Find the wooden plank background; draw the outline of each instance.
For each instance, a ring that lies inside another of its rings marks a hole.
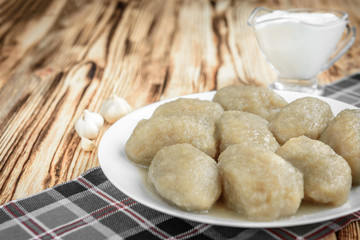
[[[321,1],[305,0],[238,1],[222,0],[217,1],[201,0],[196,1],[186,0],[138,0],[128,1],[106,0],[102,1],[72,0],[55,0],[49,1],[27,0],[8,1],[0,0],[0,204],[38,192],[44,189],[74,178],[88,169],[98,165],[97,151],[85,152],[80,149],[80,139],[74,131],[74,122],[84,109],[98,111],[101,103],[113,92],[127,99],[134,109],[162,99],[197,92],[203,92],[234,84],[248,84],[265,86],[274,80],[275,75],[260,54],[253,31],[245,22],[255,7],[262,6],[274,9],[282,9],[304,7],[338,9],[348,12],[351,22],[360,30],[360,0],[325,0]],[[324,85],[360,70],[360,47],[358,37],[351,50],[332,67],[320,76],[320,82]],[[105,125],[96,141],[98,145],[102,135],[109,125]],[[353,224],[355,228],[359,231],[359,224]]]

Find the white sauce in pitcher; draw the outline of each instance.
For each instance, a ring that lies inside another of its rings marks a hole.
[[[347,23],[348,22],[331,13],[286,12],[278,10],[257,18],[254,25],[256,34],[261,47],[268,60],[278,72],[280,78],[305,79],[310,79],[315,77],[322,69],[326,64],[340,39]]]

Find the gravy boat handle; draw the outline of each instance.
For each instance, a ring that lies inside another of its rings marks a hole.
[[[349,21],[346,26],[346,30],[347,30],[345,38],[339,43],[337,48],[334,52],[333,54],[334,56],[328,60],[328,61],[325,65],[321,70],[322,71],[326,70],[327,69],[333,65],[338,59],[346,53],[353,44],[355,42],[356,34],[356,29]]]

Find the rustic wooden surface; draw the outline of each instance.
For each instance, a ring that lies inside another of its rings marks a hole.
[[[229,84],[247,84],[267,86],[276,77],[260,54],[252,29],[245,24],[247,19],[254,7],[263,6],[275,9],[305,7],[338,9],[348,12],[350,20],[360,30],[360,1],[325,0],[321,1],[287,1],[283,0],[263,1],[235,1],[221,0],[217,1],[201,0],[197,1],[185,0],[117,1],[55,0],[51,1],[25,0],[10,1],[0,0],[0,204],[38,192],[44,189],[74,178],[88,169],[98,165],[97,151],[85,152],[80,149],[80,139],[74,130],[74,122],[84,109],[98,111],[101,103],[113,92],[127,99],[134,109],[159,100],[181,95],[218,89]],[[360,70],[360,45],[358,38],[351,50],[330,69],[319,76],[323,85]],[[355,222],[337,233],[330,235],[327,239],[348,239],[359,238],[359,222]],[[105,125],[96,141],[97,145],[109,125]]]

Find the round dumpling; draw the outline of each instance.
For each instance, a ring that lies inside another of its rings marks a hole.
[[[303,175],[289,163],[274,153],[256,145],[248,144],[237,144],[229,146],[219,157],[219,170],[220,176],[223,186],[223,198],[227,206],[235,210],[248,216],[250,219],[271,221],[278,218],[292,215],[296,213],[303,197]]]
[[[166,115],[181,114],[179,115],[189,114],[198,117],[204,117],[210,120],[217,120],[224,111],[220,104],[211,101],[189,98],[179,98],[179,99],[169,102],[163,104],[158,107],[154,112],[152,116]]]
[[[260,145],[267,149],[272,151],[276,151],[279,145],[273,135],[267,127],[268,121],[264,119],[257,115],[251,113],[239,111],[225,111],[217,122],[216,125],[216,130],[220,140],[220,152],[224,151],[227,147],[234,144],[248,142],[252,142]]]
[[[300,136],[304,135],[310,138],[314,139],[318,139],[321,133],[326,126],[331,120],[333,118],[333,114],[329,105],[325,102],[317,98],[311,97],[306,97],[295,100],[287,105],[277,113],[273,120],[269,124],[269,128],[279,143],[282,144],[291,138]]]
[[[191,145],[185,143],[183,144],[177,144],[162,148],[155,156],[149,168],[148,175],[148,179],[162,197],[178,207],[188,211],[195,211],[200,212],[209,210],[219,197],[221,193],[221,185],[218,173],[218,169],[215,160],[210,157]]]
[[[304,177],[304,189],[305,199],[319,203],[330,204],[335,206],[344,204],[347,201],[349,192],[351,188],[351,170],[347,162],[342,157],[338,155],[327,145],[320,141],[311,139],[305,136],[301,136],[296,138],[292,138],[277,150],[276,153],[288,161],[302,172]]]
[[[342,111],[330,122],[321,135],[320,140],[330,146],[334,151],[340,155],[347,161],[350,166],[352,173],[352,178],[353,184],[358,185],[360,184],[360,109],[347,109]]]
[[[250,86],[230,86],[218,90],[213,99],[213,101],[218,103],[226,110],[235,110],[248,112],[259,115],[269,121],[273,118],[278,111],[288,103],[279,95],[273,91],[267,88],[262,87]]]
[[[133,131],[125,146],[125,151],[129,159],[138,164],[146,166],[149,166],[154,156],[162,147],[172,145],[178,143],[189,143],[196,147],[210,156],[210,157],[215,158],[217,151],[217,142],[214,137],[215,133],[215,124],[210,124],[206,121],[202,119],[187,115],[182,116],[178,115],[172,115],[168,116],[159,116],[148,119],[141,120],[137,125]]]

